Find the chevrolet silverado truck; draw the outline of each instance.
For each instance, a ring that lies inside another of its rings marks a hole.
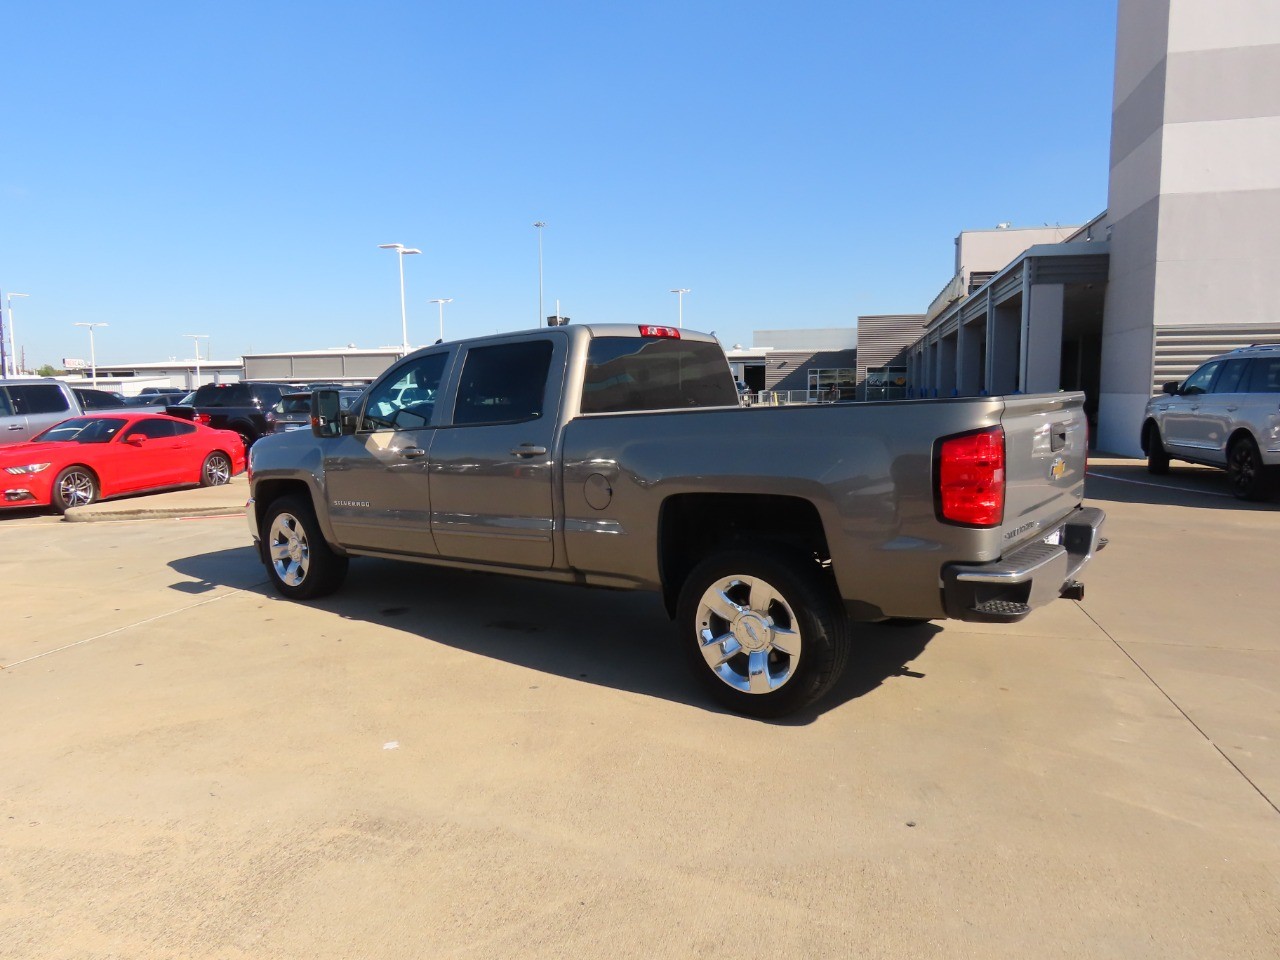
[[[375,381],[351,410],[342,411],[336,390],[313,394],[311,429],[264,437],[250,451],[249,529],[273,587],[286,598],[305,600],[331,593],[342,584],[350,557],[390,558],[599,587],[659,591],[689,663],[710,694],[734,711],[774,718],[814,702],[836,683],[850,656],[857,622],[946,619],[1012,623],[1057,597],[1082,598],[1078,574],[1102,543],[1103,511],[1082,506],[1088,432],[1080,393],[741,408],[726,357],[715,338],[679,328],[588,324],[438,344],[405,356]]]

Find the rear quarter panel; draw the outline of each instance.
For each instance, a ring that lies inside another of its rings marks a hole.
[[[832,568],[843,597],[879,608],[887,616],[942,617],[938,570],[949,560],[992,560],[1001,556],[1002,536],[1000,530],[975,530],[941,524],[935,519],[932,486],[932,449],[936,437],[998,424],[1005,406],[999,398],[963,399],[601,415],[574,419],[565,428],[563,446],[564,539],[569,564],[586,574],[613,574],[642,587],[659,587],[658,517],[664,499],[681,493],[761,493],[804,498],[818,509],[831,551]],[[608,506],[597,510],[590,502],[603,484],[613,490]]]

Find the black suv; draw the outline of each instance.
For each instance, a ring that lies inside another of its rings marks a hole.
[[[173,416],[195,421],[219,429],[231,430],[240,434],[246,450],[260,437],[271,432],[272,428],[267,414],[278,404],[284,394],[294,389],[289,384],[262,382],[239,382],[222,384],[206,384],[198,387],[190,404],[170,405],[165,411]]]

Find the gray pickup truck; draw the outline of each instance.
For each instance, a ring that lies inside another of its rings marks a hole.
[[[891,619],[1013,622],[1054,598],[1083,596],[1077,574],[1102,544],[1103,511],[1082,507],[1087,439],[1082,394],[741,408],[725,355],[713,337],[668,327],[603,325],[554,328],[437,345],[400,359],[346,412],[335,390],[313,396],[311,429],[265,437],[251,448],[248,525],[275,590],[292,599],[316,598],[340,587],[350,557],[377,556],[594,586],[660,591],[693,670],[711,694],[736,712],[777,717],[815,701],[837,681],[851,653],[853,623]]]

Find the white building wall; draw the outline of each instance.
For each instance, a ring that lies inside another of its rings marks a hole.
[[[1280,324],[1275,307],[1275,280],[1280,274],[1280,239],[1274,226],[1280,216],[1280,4],[1274,0],[1216,0],[1212,3],[1165,0],[1119,0],[1109,208],[1112,221],[1111,266],[1105,309],[1099,443],[1105,449],[1137,455],[1142,412],[1151,391],[1153,331],[1168,326]]]

